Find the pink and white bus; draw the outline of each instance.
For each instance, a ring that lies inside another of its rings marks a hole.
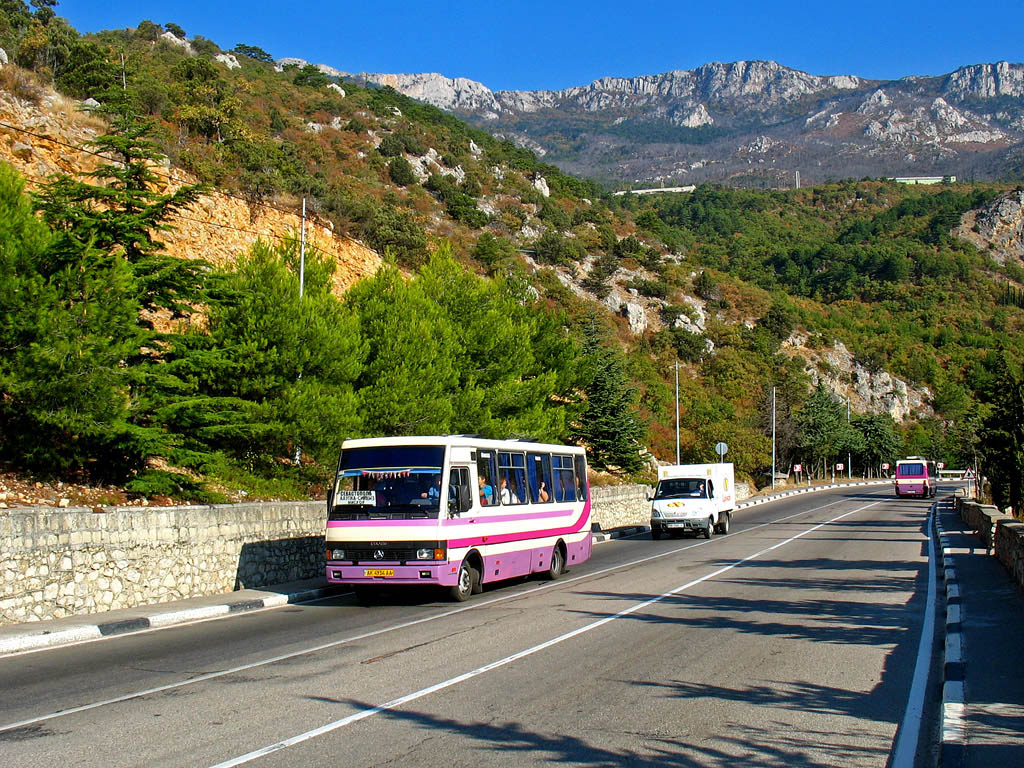
[[[484,583],[534,574],[556,579],[568,566],[582,563],[590,557],[592,544],[585,452],[582,448],[515,440],[488,440],[469,435],[349,439],[343,443],[334,484],[328,495],[328,517],[326,525],[326,573],[329,583],[352,585],[361,601],[370,601],[379,587],[395,585],[438,585],[448,588],[454,600],[463,601],[481,590]]]
[[[934,462],[929,461],[921,457],[914,456],[896,461],[894,487],[897,497],[905,496],[934,497],[936,493],[937,476]]]

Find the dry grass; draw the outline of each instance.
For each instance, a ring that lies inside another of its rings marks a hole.
[[[20,100],[38,106],[44,97],[46,89],[39,81],[34,74],[15,65],[9,64],[0,68],[0,90],[6,91]]]

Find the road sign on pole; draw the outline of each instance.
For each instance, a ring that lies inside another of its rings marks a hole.
[[[715,450],[719,457],[719,461],[722,461],[724,457],[728,450],[728,445],[724,442],[718,442],[715,446]]]

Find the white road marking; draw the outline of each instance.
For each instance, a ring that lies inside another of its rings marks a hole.
[[[911,686],[894,753],[891,768],[913,768],[924,714],[925,696],[929,674],[935,631],[936,589],[936,549],[932,517],[936,514],[934,504],[931,508],[927,529],[929,546],[927,597],[920,641]]]
[[[788,544],[832,523],[881,503],[877,501],[855,509],[813,526],[793,536],[655,597],[534,646],[449,679],[392,700],[378,706],[369,708],[311,730],[212,766],[212,768],[230,768],[247,763],[267,755],[299,744],[322,735],[453,686],[517,661],[617,620],[716,577],[752,560]]]

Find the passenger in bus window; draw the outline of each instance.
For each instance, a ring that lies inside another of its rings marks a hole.
[[[494,502],[494,493],[493,488],[481,473],[478,478],[480,498],[480,502],[482,506],[492,505]]]
[[[502,504],[519,504],[520,502],[518,497],[508,486],[508,479],[507,475],[501,478],[500,483],[500,497]]]
[[[539,482],[539,486],[537,496],[537,500],[540,502],[547,502],[550,498],[547,490],[545,481],[542,480]]]

